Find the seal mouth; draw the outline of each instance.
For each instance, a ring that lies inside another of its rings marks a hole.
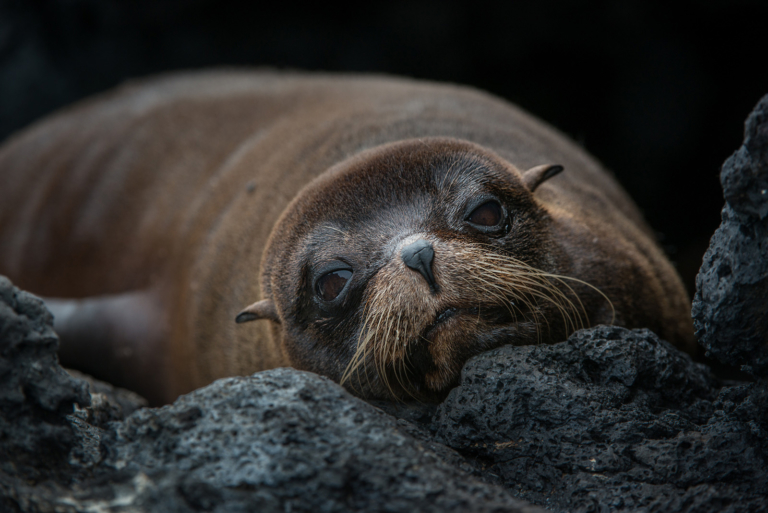
[[[398,398],[422,401],[442,401],[450,389],[457,384],[463,363],[476,354],[499,346],[512,334],[516,332],[521,320],[510,313],[509,309],[496,305],[459,306],[455,304],[438,310],[432,322],[423,328],[420,335],[411,341],[402,357],[388,361],[384,369],[384,379],[390,392]]]
[[[431,340],[431,336],[441,327],[448,323],[452,319],[462,314],[475,316],[479,316],[481,308],[477,307],[464,308],[458,307],[447,307],[439,312],[433,322],[427,326],[422,336],[423,339]]]

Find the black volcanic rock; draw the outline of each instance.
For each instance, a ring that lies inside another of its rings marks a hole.
[[[291,369],[274,369],[247,377],[225,379],[182,397],[169,407],[139,410],[118,427],[104,466],[132,477],[145,474],[147,484],[131,503],[140,508],[164,510],[207,508],[218,511],[536,511],[513,499],[503,489],[483,483],[449,464],[401,429],[397,421],[353,396],[328,379]]]
[[[75,402],[86,407],[91,403],[87,385],[74,379],[57,364],[58,338],[52,328],[52,318],[40,299],[17,289],[4,277],[0,276],[0,472],[32,481],[54,478],[66,483],[71,471],[65,469],[70,453],[77,446],[78,434],[65,417],[73,412]]]
[[[449,394],[432,421],[437,440],[486,465],[516,496],[557,511],[760,511],[768,493],[768,430],[765,386],[752,384],[718,390],[709,370],[648,331],[604,326],[576,332],[567,342],[549,346],[503,347],[471,359],[463,370],[461,384]]]
[[[536,512],[542,510],[518,501],[501,487],[484,482],[463,469],[474,470],[459,454],[434,442],[414,438],[409,432],[424,434],[418,427],[394,418],[356,398],[326,378],[290,369],[276,369],[247,377],[227,378],[178,399],[174,404],[158,409],[141,408],[141,398],[92,380],[90,396],[87,382],[75,379],[60,367],[55,353],[59,342],[51,328],[52,318],[38,298],[14,288],[8,280],[0,276],[0,511],[220,511],[459,511]],[[125,421],[124,414],[138,408]]]
[[[75,370],[67,369],[68,373],[75,378],[86,382],[89,386],[91,403],[88,408],[77,408],[74,417],[96,427],[103,428],[108,428],[109,422],[122,420],[140,408],[147,407],[148,401],[132,391],[116,387]]]
[[[744,144],[722,165],[721,178],[726,204],[722,212],[722,223],[712,238],[696,281],[697,289],[693,303],[693,315],[697,338],[710,356],[730,365],[737,365],[756,376],[768,376],[768,95],[762,98],[746,122]]]

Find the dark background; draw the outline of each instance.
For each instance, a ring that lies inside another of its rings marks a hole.
[[[325,1],[311,4],[220,0],[0,0],[0,139],[58,107],[113,86],[126,79],[167,70],[226,65],[262,65],[319,70],[372,71],[469,84],[507,98],[568,133],[612,169],[642,209],[693,293],[694,278],[711,235],[718,225],[723,202],[718,179],[720,164],[741,144],[744,119],[763,94],[768,93],[767,0],[561,2],[542,0],[496,2],[412,1],[368,2],[351,10]]]

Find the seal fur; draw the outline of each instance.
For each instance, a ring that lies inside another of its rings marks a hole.
[[[137,391],[159,404],[220,377],[288,365],[328,375],[362,396],[440,399],[455,382],[464,360],[499,343],[556,343],[578,327],[611,322],[629,327],[648,327],[682,348],[692,343],[688,298],[677,276],[627,195],[595,160],[559,133],[506,102],[469,88],[382,77],[239,71],[218,71],[167,76],[129,85],[63,111],[11,138],[0,150],[0,167],[6,186],[0,192],[0,271],[25,288],[49,298],[62,336],[62,361]],[[469,210],[490,197],[499,202],[509,226],[502,236],[466,225]],[[433,283],[402,261],[402,248],[418,241],[431,247]],[[335,304],[317,298],[317,280],[332,273],[351,275]]]

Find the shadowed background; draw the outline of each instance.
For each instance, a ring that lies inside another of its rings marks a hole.
[[[308,6],[289,3],[203,0],[0,0],[0,139],[57,108],[131,78],[168,70],[228,65],[252,65],[315,70],[372,71],[473,85],[511,100],[572,136],[615,173],[645,214],[692,293],[701,258],[717,225],[723,201],[718,176],[721,163],[741,145],[744,119],[763,94],[768,93],[768,67],[765,36],[768,2],[739,0],[669,2],[638,0],[603,2],[510,1],[497,3],[417,0],[368,3],[351,10],[320,1]]]

